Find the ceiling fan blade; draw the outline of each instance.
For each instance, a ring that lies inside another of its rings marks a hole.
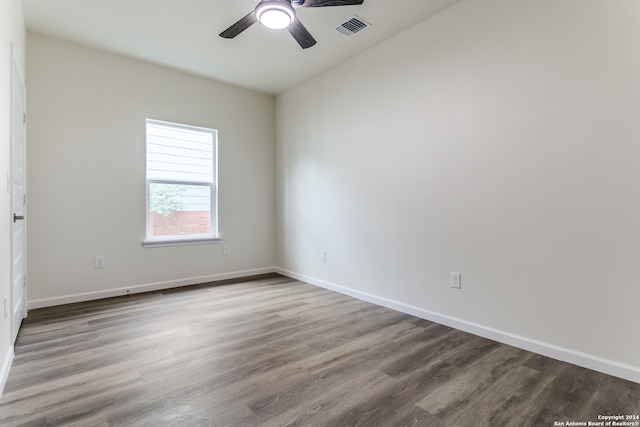
[[[293,0],[292,3],[298,7],[316,7],[339,6],[344,6],[361,5],[365,0]]]
[[[257,22],[255,15],[255,11],[251,11],[251,12],[241,19],[219,34],[219,36],[225,38],[232,39],[247,29],[252,25]]]
[[[297,17],[290,26],[286,27],[289,32],[303,49],[306,49],[316,44],[316,41],[306,28]]]

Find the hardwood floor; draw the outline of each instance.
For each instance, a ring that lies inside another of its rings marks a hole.
[[[555,426],[554,422],[597,422],[599,415],[640,415],[640,385],[567,364],[276,275],[267,275],[239,281],[230,281],[30,311],[18,338],[15,358],[0,405],[0,426],[373,426]]]

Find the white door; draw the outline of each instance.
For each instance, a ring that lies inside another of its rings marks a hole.
[[[11,149],[12,162],[11,166],[12,198],[12,238],[11,251],[12,259],[11,278],[12,282],[11,295],[11,320],[12,342],[15,342],[21,323],[26,314],[26,227],[25,222],[26,214],[25,170],[26,128],[25,90],[17,67],[14,59],[11,77],[12,81],[11,101],[12,105],[11,116]]]

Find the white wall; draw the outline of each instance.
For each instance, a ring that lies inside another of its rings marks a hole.
[[[28,260],[28,295],[31,308],[71,300],[110,295],[114,289],[138,287],[145,289],[159,284],[176,284],[257,272],[274,267],[274,170],[275,98],[35,34],[28,33],[27,77],[29,114],[28,151],[28,207],[29,215]],[[145,117],[219,129],[219,227],[223,244],[154,248],[142,248],[141,242],[145,234],[145,174],[144,145]],[[97,254],[105,257],[105,269],[93,269],[93,259]],[[222,256],[222,245],[231,245],[232,256]]]
[[[11,94],[12,46],[16,63],[24,80],[25,72],[25,30],[21,2],[17,0],[1,0],[0,6],[0,170],[0,214],[0,304],[5,297],[10,301],[10,279],[11,257],[10,253],[11,231],[11,211],[10,196],[5,189],[7,176],[10,171],[10,163],[11,141],[10,136],[11,114]],[[0,394],[3,388],[13,354],[11,339],[10,315],[6,318],[0,313]]]
[[[640,381],[640,261],[640,46],[640,2],[627,0],[467,0],[373,49],[277,97],[277,263],[284,271],[330,287],[343,287],[350,292],[428,314],[523,343],[573,355],[568,358],[611,367],[610,371]],[[449,288],[449,272],[462,272],[462,290]],[[320,261],[320,250],[327,250],[327,262]]]

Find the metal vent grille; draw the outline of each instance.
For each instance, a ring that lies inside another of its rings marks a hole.
[[[338,32],[348,37],[350,37],[372,25],[358,17],[354,15],[345,21],[334,28]]]

